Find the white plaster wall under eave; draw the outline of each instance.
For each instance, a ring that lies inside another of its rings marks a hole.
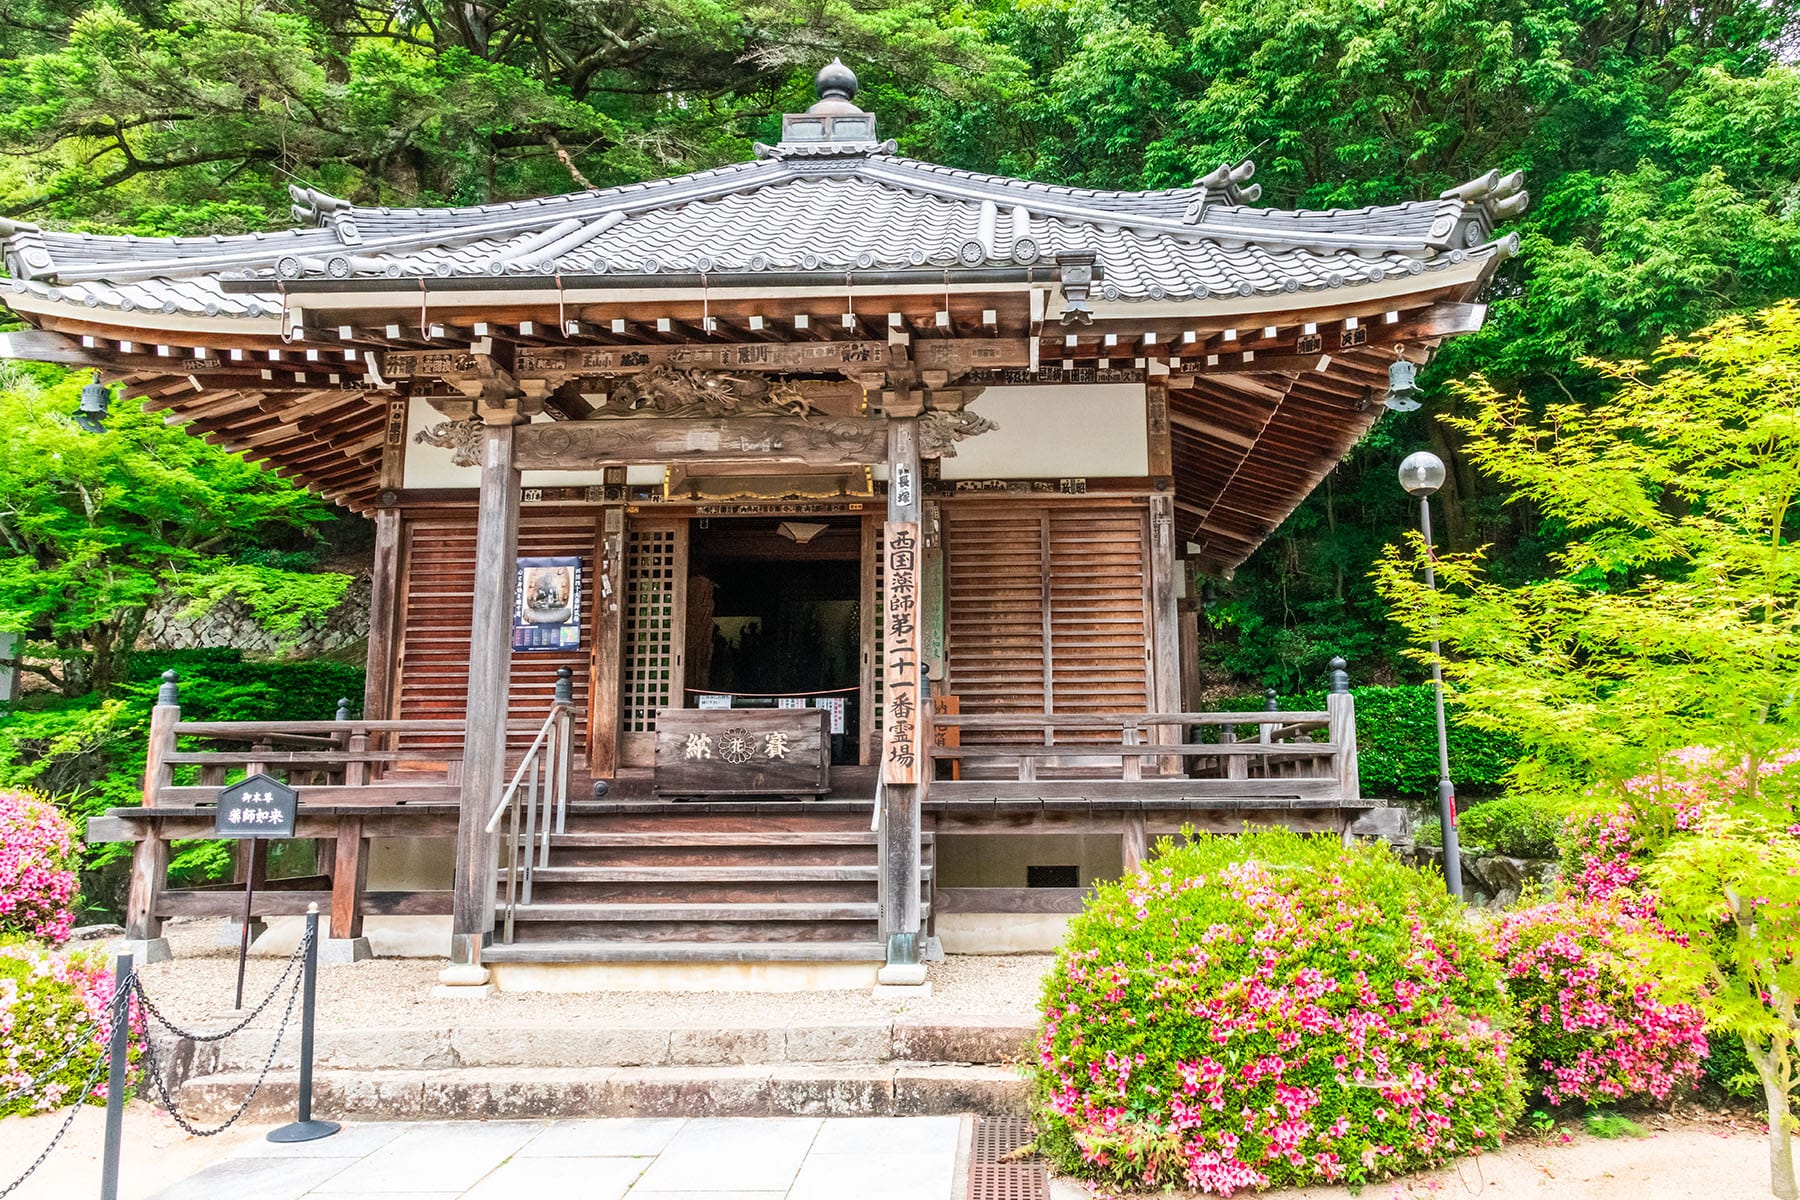
[[[479,467],[460,467],[454,464],[450,450],[418,441],[417,434],[446,419],[424,399],[415,397],[409,403],[403,486],[408,489],[473,489],[479,486]],[[522,487],[577,487],[603,484],[603,470],[596,468],[591,470],[537,470],[522,472]],[[647,465],[627,467],[627,482],[633,484],[657,484],[663,481],[664,467]],[[533,423],[545,423],[553,418],[541,414],[533,418]]]
[[[969,406],[973,412],[999,425],[996,430],[957,442],[955,456],[942,459],[941,476],[944,480],[1142,477],[1149,472],[1144,384],[1121,384],[989,387]]]

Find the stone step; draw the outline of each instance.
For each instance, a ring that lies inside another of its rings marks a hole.
[[[1036,1032],[1029,1023],[1007,1017],[946,1018],[873,1016],[826,1021],[797,1021],[786,1025],[698,1026],[466,1025],[435,1029],[408,1027],[317,1030],[314,1063],[320,1070],[425,1070],[503,1067],[580,1068],[622,1066],[689,1066],[725,1064],[932,1062],[1002,1066],[1028,1055]],[[273,1030],[249,1029],[221,1042],[176,1046],[174,1055],[158,1054],[161,1060],[184,1062],[191,1077],[257,1070],[269,1059]],[[298,1038],[291,1029],[273,1059],[278,1070],[291,1070],[298,1062]]]
[[[1029,1082],[1013,1068],[958,1064],[784,1064],[686,1067],[468,1068],[425,1070],[319,1070],[314,1075],[314,1115],[328,1120],[401,1120],[681,1116],[885,1116],[961,1114],[1024,1115],[1030,1107]],[[177,1101],[190,1120],[215,1122],[236,1112],[258,1075],[248,1072],[203,1076],[182,1084]],[[292,1116],[298,1086],[292,1075],[272,1075],[258,1091],[247,1115],[254,1121],[276,1121]]]
[[[885,962],[886,944],[873,940],[817,941],[804,942],[786,941],[609,941],[602,937],[591,940],[567,937],[495,944],[482,948],[483,963],[607,963]]]

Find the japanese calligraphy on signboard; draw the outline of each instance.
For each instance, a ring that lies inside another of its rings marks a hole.
[[[888,521],[884,527],[886,603],[884,639],[884,719],[883,782],[890,784],[917,784],[924,754],[921,652],[920,527],[917,522]]]
[[[578,649],[580,644],[580,559],[576,557],[521,557],[517,563],[513,619],[513,650],[518,651],[549,651]]]
[[[215,819],[215,835],[232,838],[291,838],[294,834],[297,812],[297,793],[289,786],[260,772],[221,791],[218,798]]]

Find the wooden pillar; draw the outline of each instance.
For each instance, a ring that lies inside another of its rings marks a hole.
[[[1151,692],[1153,709],[1163,713],[1181,712],[1179,630],[1176,575],[1179,566],[1175,550],[1174,498],[1172,492],[1162,491],[1152,495],[1149,499],[1152,621],[1151,642]],[[1164,743],[1185,741],[1185,731],[1178,725],[1157,726],[1153,740]],[[1180,774],[1183,760],[1177,757],[1162,759],[1161,770],[1164,774]]]
[[[162,921],[156,910],[165,879],[169,854],[169,845],[153,821],[145,825],[143,840],[134,845],[125,920],[125,938],[132,941],[151,941],[161,937]]]
[[[498,840],[483,828],[505,785],[505,750],[511,639],[511,620],[520,498],[520,474],[514,464],[515,427],[507,423],[490,423],[483,428],[475,580],[470,645],[470,665],[453,905],[452,962],[458,966],[479,966],[482,943],[493,926],[493,884]]]
[[[333,869],[329,936],[334,940],[361,937],[363,916],[361,903],[366,884],[367,858],[367,840],[364,835],[362,816],[348,815],[338,817]]]
[[[172,779],[172,766],[166,762],[166,756],[175,750],[175,727],[180,719],[176,672],[172,669],[164,672],[149,722],[146,767],[143,781],[142,802],[144,807],[155,807],[159,790],[169,786]]]
[[[401,607],[399,594],[402,515],[397,508],[383,508],[376,511],[366,665],[366,681],[362,712],[366,719],[385,719],[392,715],[393,689],[399,640],[398,618]]]
[[[881,925],[888,967],[882,982],[921,983],[921,827],[922,793],[928,769],[922,725],[929,719],[921,649],[922,568],[922,491],[917,419],[905,418],[889,422],[888,508],[885,544],[887,604],[877,618],[884,621],[885,692],[879,845],[882,868]]]
[[[589,743],[588,756],[589,774],[596,779],[613,779],[619,767],[620,739],[625,571],[625,508],[615,504],[603,509],[594,581],[596,594],[588,715]]]
[[[1144,812],[1139,808],[1124,812],[1122,820],[1122,841],[1121,845],[1123,874],[1129,876],[1137,872],[1141,867],[1148,853],[1147,825]]]

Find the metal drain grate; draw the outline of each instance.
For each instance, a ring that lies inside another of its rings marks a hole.
[[[968,1176],[969,1184],[967,1200],[1045,1200],[1049,1197],[1047,1166],[1041,1159],[1031,1158],[1006,1161],[1007,1157],[1029,1143],[1035,1135],[1031,1122],[1023,1117],[975,1117]]]

